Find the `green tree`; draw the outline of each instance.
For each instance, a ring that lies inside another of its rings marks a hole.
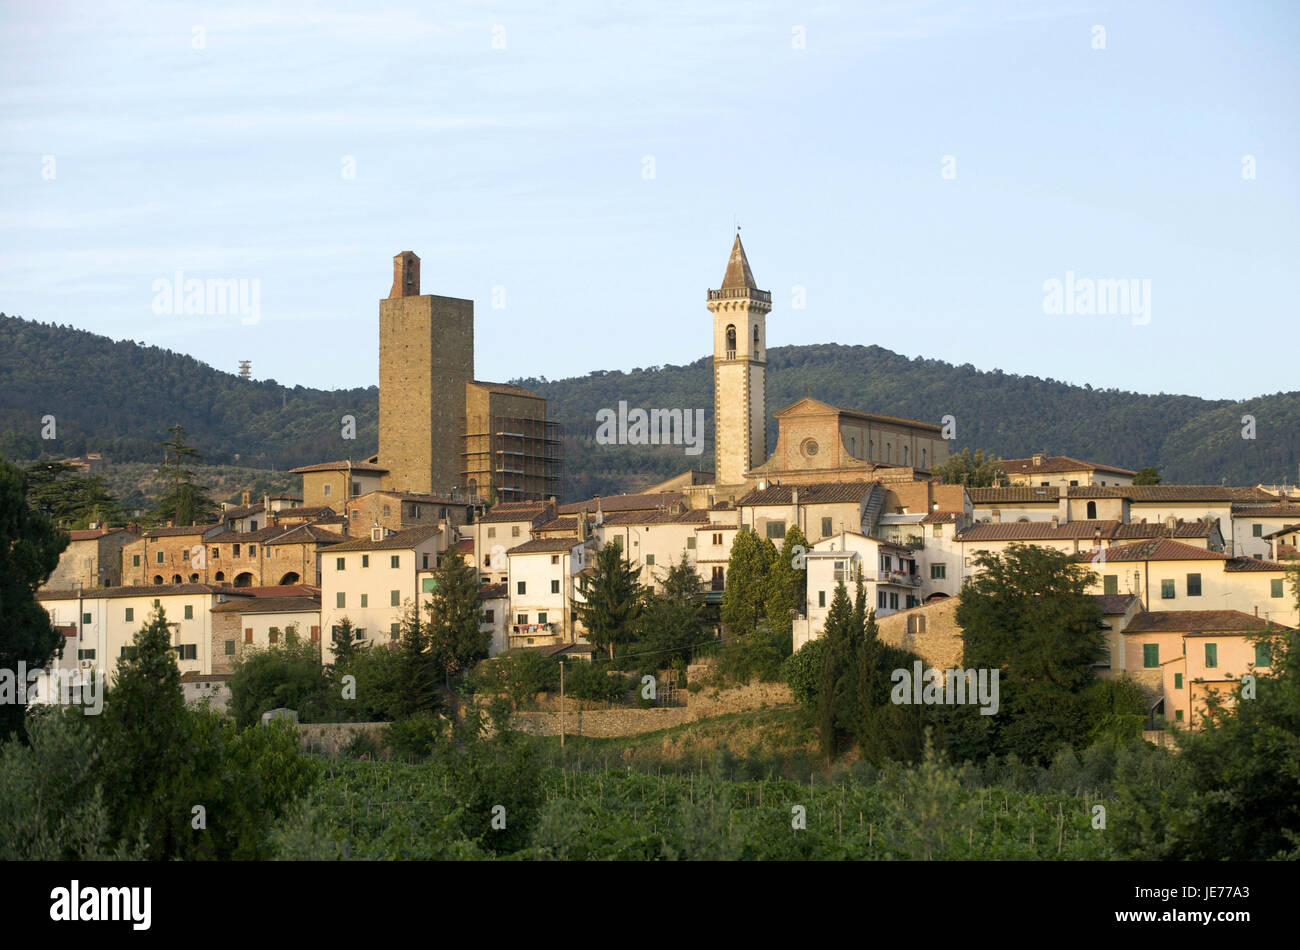
[[[669,666],[675,660],[685,663],[692,659],[695,648],[712,639],[703,622],[702,584],[694,567],[684,551],[679,561],[659,578],[660,582],[655,592],[647,596],[645,608],[638,623],[637,652],[661,668]]]
[[[1087,593],[1092,575],[1067,553],[1036,546],[1013,544],[1002,554],[983,552],[976,556],[977,574],[960,589],[956,620],[963,631],[965,667],[1000,671],[1000,705],[1003,711],[993,729],[996,752],[1015,752],[1021,758],[1048,765],[1062,742],[1080,748],[1086,738],[1087,718],[1083,693],[1094,679],[1094,661],[1106,646],[1099,607]]]
[[[821,750],[829,762],[839,750],[843,734],[846,692],[849,685],[848,678],[852,670],[853,648],[853,612],[844,583],[840,581],[836,587],[823,629],[823,637],[826,643],[822,651],[822,665],[818,683],[816,716]]]
[[[289,631],[283,641],[262,649],[253,648],[245,651],[236,661],[228,684],[231,694],[229,711],[241,729],[259,724],[261,715],[270,710],[285,707],[304,713],[302,719],[307,720],[320,702],[327,684],[316,645]]]
[[[442,702],[437,690],[437,683],[445,674],[431,647],[428,625],[421,622],[417,606],[409,602],[404,609],[400,623],[398,644],[396,649],[398,658],[398,691],[392,711],[396,720],[422,712],[441,708]]]
[[[606,651],[612,660],[617,648],[633,640],[643,607],[643,590],[638,579],[638,571],[624,558],[621,544],[608,543],[597,552],[590,572],[579,575],[579,599],[573,603],[573,613],[585,628],[588,641],[597,649]]]
[[[765,613],[776,630],[792,631],[794,612],[803,612],[806,607],[806,590],[807,576],[805,555],[812,547],[798,525],[791,525],[787,531],[781,548],[770,569],[765,605]]]
[[[736,534],[731,547],[720,614],[729,636],[743,636],[753,634],[766,614],[765,600],[768,592],[768,580],[762,545],[754,531],[743,529]]]
[[[481,630],[482,610],[478,572],[452,547],[445,552],[432,575],[433,590],[426,608],[429,620],[428,633],[429,646],[436,665],[442,670],[446,684],[450,686],[450,678],[461,673],[489,655],[491,644],[491,630]]]
[[[333,670],[335,679],[347,672],[358,648],[355,636],[355,629],[349,618],[345,616],[340,620],[336,630],[332,631],[333,649]]]
[[[20,662],[29,668],[44,667],[57,652],[61,654],[63,639],[53,627],[49,615],[37,600],[35,593],[57,567],[60,555],[69,543],[69,536],[56,530],[49,517],[32,510],[27,502],[27,483],[23,471],[0,458],[0,669],[18,672]],[[23,736],[26,707],[15,694],[0,703],[0,742],[13,735]]]
[[[155,514],[158,518],[170,520],[177,525],[204,523],[214,516],[217,507],[205,489],[196,482],[196,472],[192,466],[202,460],[200,453],[186,442],[185,427],[178,425],[167,428],[172,437],[159,444],[163,449],[164,459],[158,470],[159,475],[169,487],[156,503]]]
[[[51,518],[58,526],[68,529],[84,528],[92,522],[104,524],[119,523],[124,519],[117,502],[108,492],[103,476],[83,474],[72,465],[57,461],[42,461],[30,465],[26,471],[28,482],[28,500],[32,507]]]
[[[1138,469],[1133,480],[1134,486],[1140,486],[1157,485],[1161,483],[1161,479],[1157,467],[1153,466],[1145,466]]]
[[[961,453],[951,454],[944,464],[933,470],[945,484],[959,484],[968,487],[997,487],[1009,484],[1009,480],[998,456],[977,449],[972,456],[969,448],[964,448]]]

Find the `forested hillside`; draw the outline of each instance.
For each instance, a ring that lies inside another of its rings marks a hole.
[[[1044,450],[1127,467],[1158,466],[1165,481],[1245,484],[1295,480],[1300,459],[1300,392],[1276,393],[1240,402],[1100,389],[898,355],[882,348],[825,344],[770,349],[768,376],[769,447],[774,445],[776,425],[770,414],[808,394],[835,405],[938,422],[947,413],[957,417],[957,447],[984,448],[1010,458]],[[330,391],[282,386],[272,380],[246,380],[170,351],[0,314],[0,454],[20,458],[102,451],[115,461],[157,461],[166,426],[180,423],[209,462],[284,468],[343,456],[362,458],[377,451],[377,388]],[[552,381],[543,377],[513,380],[550,398],[552,415],[566,425],[568,496],[634,490],[692,467],[712,468],[711,437],[700,456],[685,455],[682,447],[597,446],[595,412],[627,401],[628,407],[703,409],[710,438],[713,406],[709,358],[683,366],[656,367]],[[345,444],[339,437],[339,418],[346,413],[357,417],[357,441]],[[40,438],[41,416],[57,416],[57,449]],[[1242,439],[1242,415],[1256,417],[1256,439]]]

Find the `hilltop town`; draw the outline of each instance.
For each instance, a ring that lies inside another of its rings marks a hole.
[[[772,294],[759,288],[737,233],[719,286],[704,298],[712,319],[715,429],[713,471],[691,468],[645,492],[563,500],[563,439],[544,398],[517,386],[474,379],[474,302],[421,292],[419,258],[410,250],[395,256],[392,287],[379,306],[379,452],[367,458],[335,458],[294,469],[302,490],[227,503],[213,523],[77,529],[38,598],[67,642],[55,666],[72,676],[111,672],[143,622],[159,607],[168,619],[187,696],[225,703],[227,682],[242,656],[298,636],[318,645],[321,662],[331,663],[341,631],[375,646],[396,642],[406,610],[427,608],[444,555],[453,550],[478,572],[482,630],[494,656],[519,651],[588,659],[594,651],[575,606],[600,550],[617,544],[644,590],[653,592],[673,565],[688,563],[698,577],[700,604],[715,609],[725,600],[737,537],[748,533],[779,548],[796,537],[800,592],[791,621],[793,650],[822,636],[836,586],[861,578],[883,640],[941,667],[961,662],[961,631],[954,616],[958,593],[980,570],[980,556],[1025,544],[1065,552],[1087,569],[1108,642],[1095,664],[1098,677],[1131,677],[1145,691],[1148,721],[1194,726],[1209,696],[1227,692],[1243,673],[1270,663],[1258,635],[1300,627],[1285,564],[1300,536],[1300,494],[1283,487],[1139,484],[1138,473],[1105,463],[1044,454],[1001,460],[1000,484],[982,487],[946,483],[940,475],[952,452],[946,419],[923,421],[890,415],[887,406],[832,406],[811,396],[775,410],[766,404],[766,329]],[[633,446],[690,443],[690,410],[622,406],[610,409],[608,439]],[[779,427],[775,445],[767,445],[767,416],[773,410]]]

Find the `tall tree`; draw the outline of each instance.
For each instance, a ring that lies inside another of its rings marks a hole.
[[[27,469],[29,503],[37,510],[49,516],[58,526],[69,529],[83,528],[92,522],[104,524],[122,521],[122,513],[117,502],[108,492],[103,476],[83,474],[72,465],[57,461],[42,461],[30,465]]]
[[[605,650],[612,660],[617,647],[634,639],[637,624],[643,609],[643,592],[636,569],[624,558],[621,544],[608,543],[597,552],[590,571],[579,575],[578,587],[580,596],[573,604],[573,613],[585,628],[588,641],[598,649]]]
[[[963,631],[965,667],[1000,671],[1000,703],[1005,713],[992,725],[996,750],[1047,764],[1063,742],[1080,747],[1087,733],[1085,691],[1094,679],[1094,662],[1105,645],[1100,609],[1088,592],[1092,575],[1068,553],[1030,545],[1012,544],[1004,553],[984,552],[976,556],[977,574],[961,590],[955,619]]]
[[[32,510],[28,503],[26,477],[19,468],[0,458],[0,669],[17,672],[20,661],[30,668],[44,666],[62,647],[62,638],[52,626],[49,615],[36,599],[35,592],[57,567],[60,555],[69,542],[68,536],[56,530],[49,517]],[[16,695],[0,705],[0,742],[14,734],[24,736],[25,704],[18,704]]]
[[[836,587],[823,629],[823,636],[826,644],[822,652],[822,665],[817,694],[817,721],[819,738],[822,751],[829,761],[838,751],[843,732],[842,725],[845,712],[845,700],[846,674],[850,673],[852,660],[851,644],[853,639],[853,610],[844,584],[841,580]]]
[[[1157,485],[1161,483],[1161,479],[1157,467],[1153,466],[1145,466],[1138,469],[1133,480],[1134,486],[1142,486]]]
[[[445,552],[432,575],[433,589],[427,608],[429,620],[428,631],[430,648],[448,686],[451,677],[468,669],[480,660],[488,657],[491,645],[491,631],[481,631],[482,615],[481,596],[477,570],[452,547]]]
[[[721,610],[721,619],[730,636],[741,636],[753,634],[766,614],[767,574],[762,545],[754,531],[743,529],[738,531],[731,546]]]
[[[639,622],[638,648],[662,668],[668,666],[673,660],[690,661],[695,647],[711,638],[703,625],[702,584],[694,566],[683,551],[680,560],[661,577],[657,590],[647,597],[646,606]]]
[[[781,549],[774,562],[769,575],[765,605],[765,612],[773,627],[784,632],[792,629],[793,611],[803,612],[806,608],[806,590],[807,576],[805,556],[812,546],[796,523],[790,526],[786,533]]]
[[[403,612],[399,628],[397,684],[398,688],[395,718],[405,718],[419,712],[440,709],[441,701],[436,688],[438,680],[445,674],[431,648],[428,626],[420,621],[418,606],[409,602]]]
[[[205,489],[196,482],[196,474],[192,466],[203,459],[198,451],[187,443],[184,426],[174,425],[167,430],[172,436],[160,444],[164,452],[164,459],[158,470],[160,476],[169,487],[167,491],[158,501],[155,512],[158,517],[171,520],[175,525],[186,525],[204,522],[213,516],[217,507]]]
[[[961,453],[950,455],[947,461],[935,469],[935,473],[947,484],[959,484],[968,487],[997,487],[1009,484],[1009,480],[998,456],[977,449],[972,456],[969,448],[964,448]]]

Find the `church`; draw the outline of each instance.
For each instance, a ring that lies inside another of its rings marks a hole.
[[[649,491],[681,491],[690,495],[692,507],[710,507],[719,502],[734,502],[753,489],[775,484],[884,481],[895,482],[928,480],[930,471],[946,463],[950,448],[939,424],[838,407],[807,397],[777,411],[778,433],[775,446],[769,455],[766,429],[767,395],[766,319],[772,308],[770,291],[759,289],[737,233],[719,289],[708,289],[707,306],[713,317],[714,420],[714,470],[711,482],[707,473],[689,472],[656,486]]]

